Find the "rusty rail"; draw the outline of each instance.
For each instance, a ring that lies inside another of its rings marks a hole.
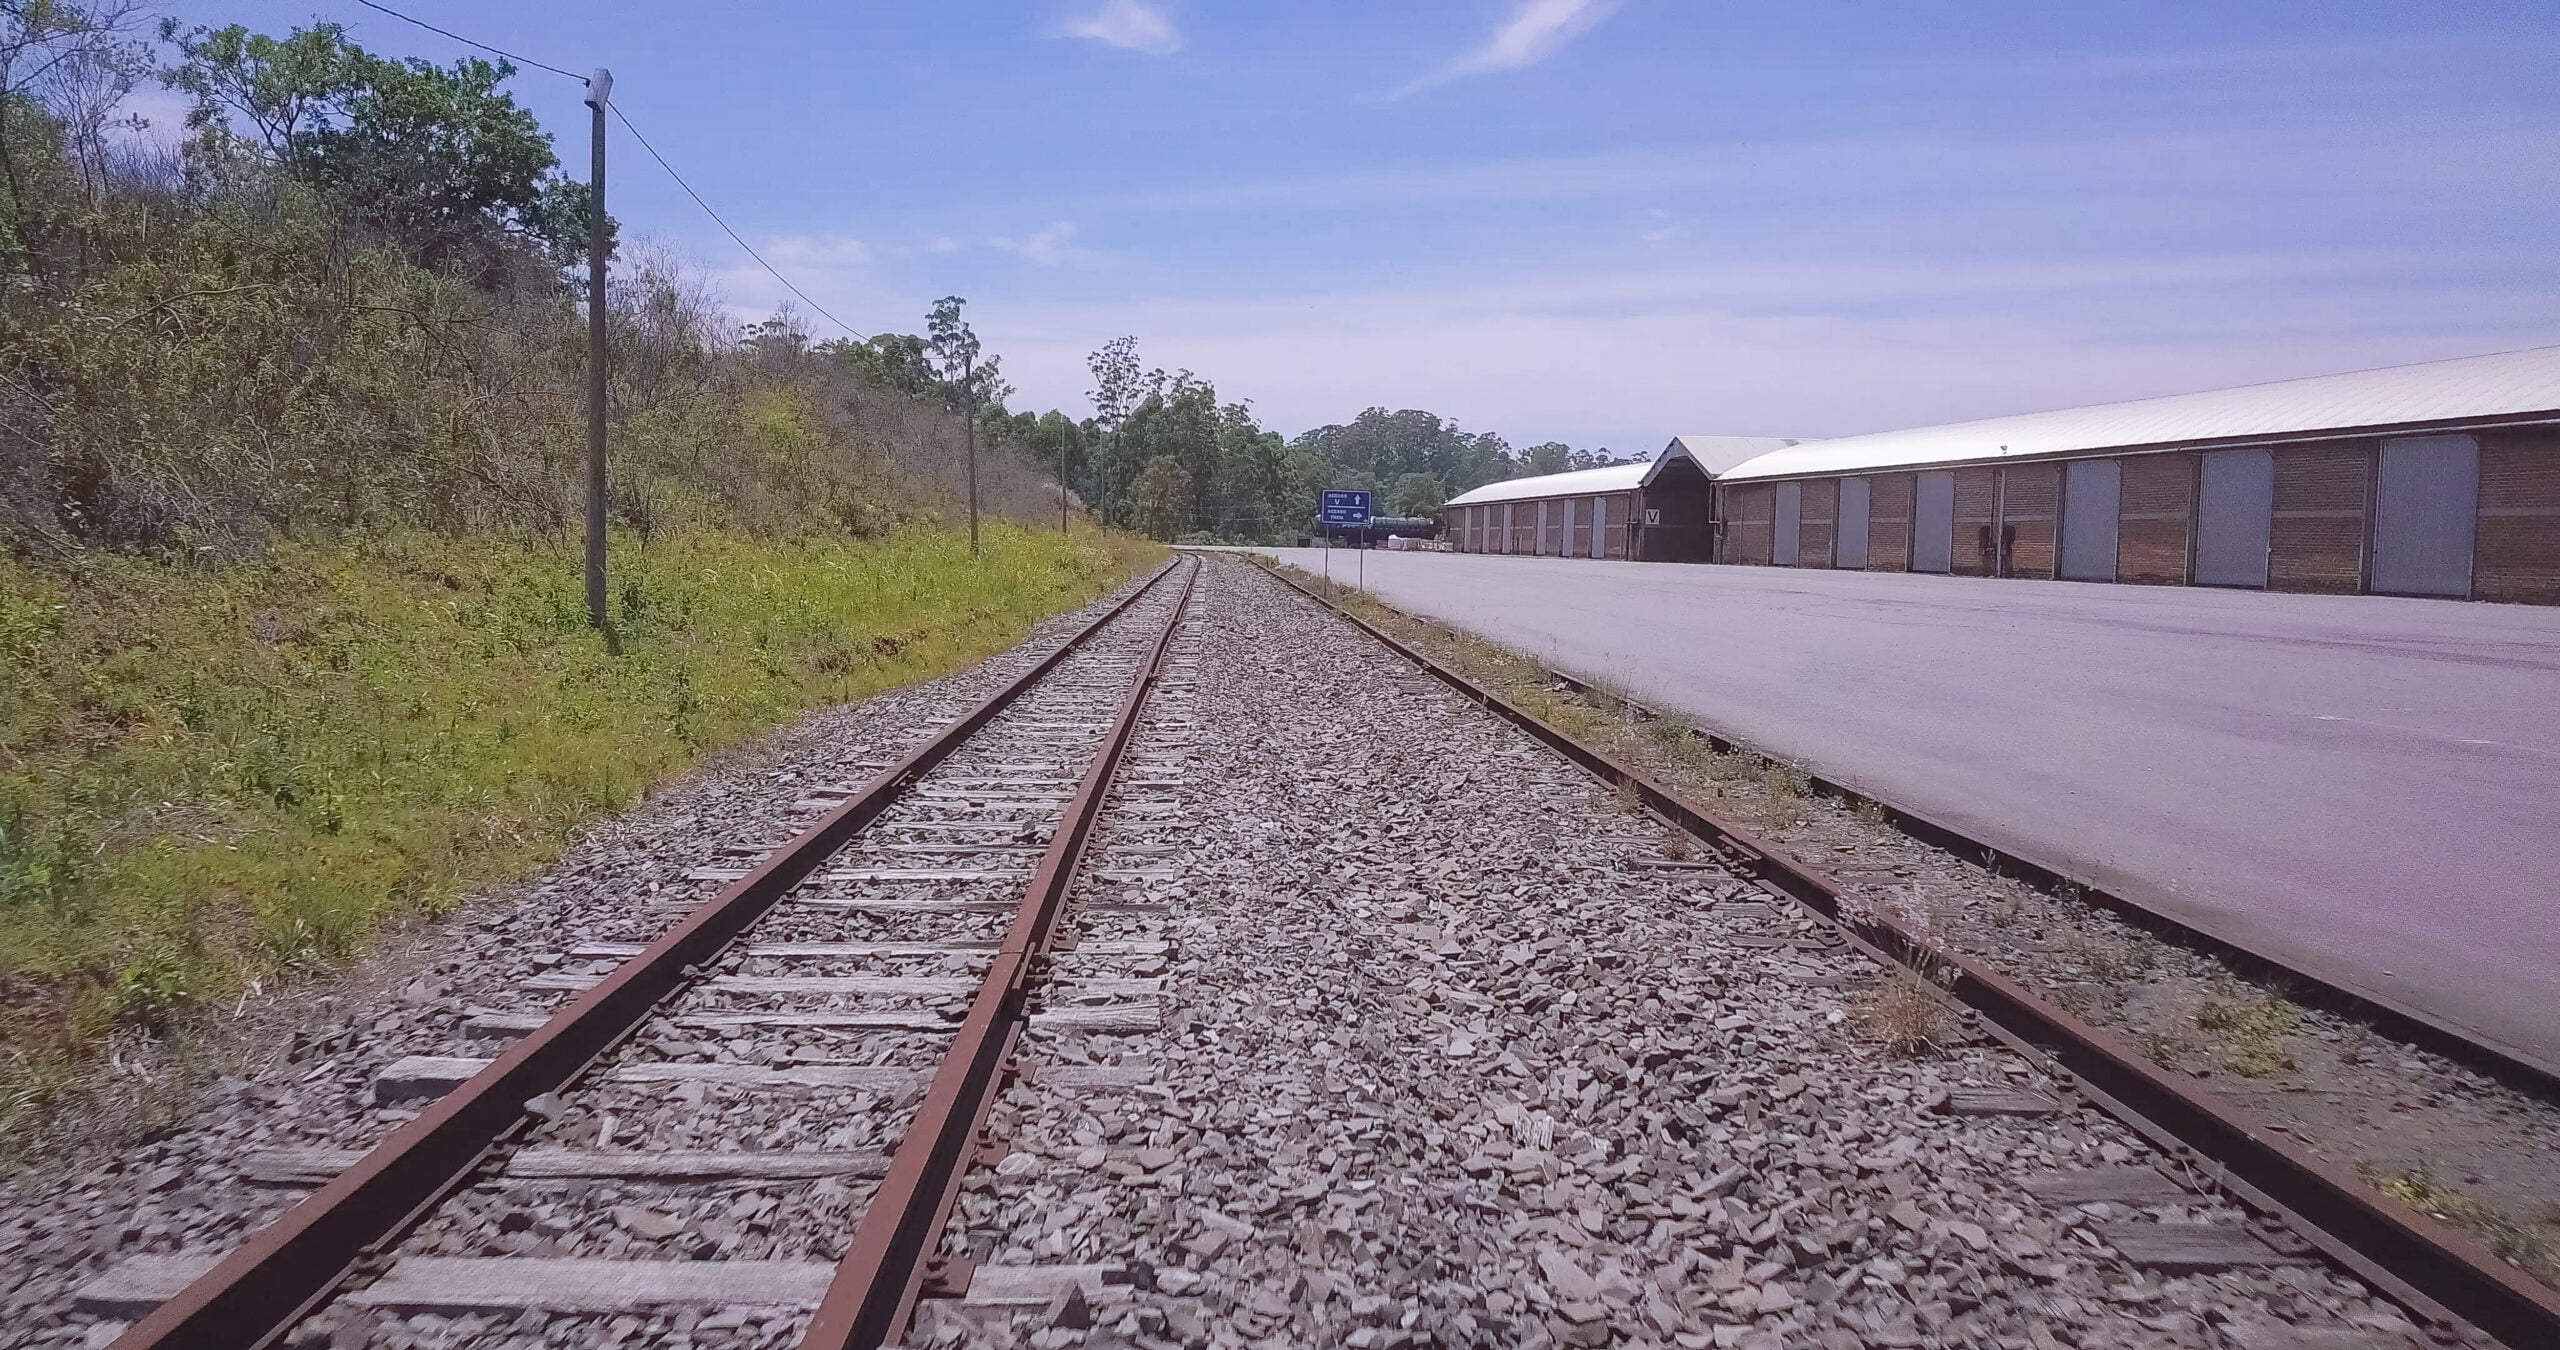
[[[2214,1164],[2234,1198],[2282,1219],[2321,1250],[2428,1323],[2458,1318],[2519,1350],[2560,1347],[2560,1298],[2452,1228],[2370,1188],[2357,1177],[2278,1138],[2245,1109],[2201,1095],[2151,1064],[2130,1044],[2073,1016],[1969,958],[1932,947],[1887,917],[1850,914],[1827,877],[1695,806],[1607,753],[1558,730],[1268,565],[1265,572],[1340,616],[1391,650],[1613,785],[1634,793],[1648,808],[1706,844],[1724,861],[1774,895],[1798,901],[1878,959],[1930,972],[1953,999],[2009,1041],[2042,1055],[2081,1083],[2090,1095],[2155,1142]]]
[[[500,1058],[398,1130],[337,1178],[278,1217],[214,1267],[113,1342],[111,1350],[247,1350],[270,1344],[331,1294],[364,1255],[400,1233],[471,1176],[486,1153],[525,1127],[528,1101],[566,1086],[689,981],[691,969],[708,961],[805,878],[820,862],[887,809],[919,776],[941,762],[1167,576],[1177,564],[1168,562],[1141,586],[947,728],[914,750],[528,1035]]]
[[[1194,562],[1174,611],[1067,808],[953,1046],[945,1053],[918,1114],[910,1124],[801,1343],[803,1350],[866,1350],[893,1343],[902,1335],[975,1152],[977,1135],[1001,1088],[1007,1062],[1024,1023],[1024,1005],[1050,947],[1095,821],[1179,626],[1202,564]]]

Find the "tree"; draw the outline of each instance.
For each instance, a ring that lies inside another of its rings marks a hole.
[[[962,415],[966,423],[968,516],[972,557],[980,552],[976,441],[978,411],[988,403],[999,405],[1012,390],[998,375],[999,358],[982,356],[981,343],[962,315],[966,299],[949,295],[936,302],[928,316],[927,349],[931,363],[943,382],[951,407]]]
[[[1448,495],[1439,479],[1427,473],[1414,472],[1401,475],[1390,484],[1385,494],[1390,514],[1405,517],[1429,516],[1439,511],[1446,502]]]
[[[101,157],[100,135],[111,113],[150,65],[145,49],[132,36],[145,21],[137,0],[109,0],[85,5],[56,0],[0,0],[0,193],[0,231],[0,286],[31,270],[25,256],[39,245],[31,236],[30,216],[39,214],[19,155],[25,122],[55,123],[64,147],[85,160],[84,173]]]
[[[933,355],[925,338],[907,334],[882,334],[860,342],[837,339],[821,345],[821,353],[863,372],[877,385],[922,400],[940,401],[946,387],[935,366]]]
[[[1529,473],[1535,475],[1562,473],[1572,469],[1574,452],[1571,446],[1560,442],[1546,442],[1529,448],[1522,453],[1522,458]]]
[[[1150,392],[1160,392],[1164,379],[1162,370],[1154,372],[1151,389],[1148,378],[1142,375],[1134,336],[1117,337],[1089,356],[1087,365],[1097,384],[1089,396],[1096,410],[1096,418],[1105,432],[1116,431]]]
[[[396,61],[375,57],[347,39],[343,26],[323,22],[278,39],[233,26],[177,34],[173,23],[162,28],[183,59],[162,78],[195,101],[188,120],[201,138],[226,139],[235,120],[249,126],[264,153],[324,194],[341,213],[381,228],[435,260],[466,256],[510,231],[530,235],[563,266],[583,258],[592,199],[587,185],[563,178],[550,138],[532,115],[497,87],[517,72],[508,63],[466,58],[445,69],[419,59]]]
[[[1170,542],[1187,532],[1194,486],[1192,474],[1177,460],[1169,456],[1152,459],[1137,476],[1132,485],[1132,524],[1148,537]]]

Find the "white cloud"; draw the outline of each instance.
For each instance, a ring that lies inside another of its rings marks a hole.
[[[872,260],[872,251],[861,241],[847,237],[786,236],[773,239],[762,252],[777,265],[795,264],[804,267],[832,269],[862,266]]]
[[[1542,62],[1609,16],[1617,7],[1617,0],[1523,0],[1481,46],[1399,92],[1408,93],[1460,78],[1522,68]]]
[[[1058,36],[1090,39],[1114,47],[1157,56],[1169,55],[1183,47],[1183,38],[1170,19],[1160,10],[1138,0],[1105,0],[1099,9],[1089,15],[1068,19],[1057,31]]]
[[[997,236],[987,240],[991,247],[1018,254],[1027,260],[1045,266],[1089,259],[1093,253],[1072,244],[1077,228],[1072,222],[1058,221],[1022,239]]]

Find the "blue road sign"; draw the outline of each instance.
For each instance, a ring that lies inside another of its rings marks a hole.
[[[1367,525],[1372,517],[1372,493],[1365,490],[1324,490],[1321,495],[1320,522],[1330,525]]]

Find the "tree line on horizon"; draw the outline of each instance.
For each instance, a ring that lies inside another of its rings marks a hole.
[[[978,358],[975,386],[965,386],[945,333],[954,322],[960,300],[946,297],[933,312],[932,336],[885,334],[862,342],[820,343],[817,349],[858,368],[884,386],[974,412],[986,432],[1020,447],[1025,458],[1060,476],[1102,522],[1166,541],[1280,543],[1308,534],[1324,489],[1370,489],[1382,516],[1429,517],[1451,497],[1491,482],[1617,463],[1607,450],[1583,450],[1555,441],[1515,450],[1499,433],[1470,431],[1429,411],[1370,407],[1347,423],[1325,425],[1289,438],[1262,426],[1247,400],[1223,400],[1212,381],[1191,371],[1145,367],[1133,335],[1114,339],[1089,356],[1091,416],[1010,410],[1004,401],[1014,390],[999,377],[996,357]]]

